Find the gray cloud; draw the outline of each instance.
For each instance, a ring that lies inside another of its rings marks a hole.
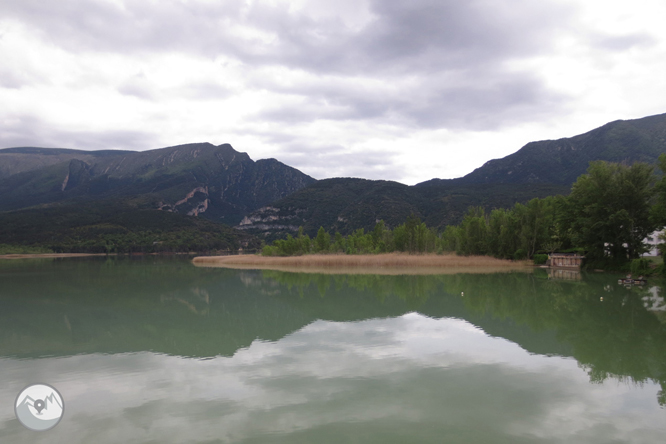
[[[124,53],[159,52],[186,52],[208,57],[224,56],[238,59],[251,67],[282,66],[316,75],[318,80],[309,86],[284,88],[265,78],[253,86],[276,92],[299,96],[303,102],[296,105],[281,105],[258,111],[255,118],[288,123],[296,123],[320,120],[380,119],[397,125],[430,128],[494,129],[517,120],[534,119],[540,108],[547,114],[557,111],[557,105],[564,100],[550,92],[537,76],[507,68],[507,62],[548,51],[554,35],[569,22],[574,12],[552,1],[535,3],[528,0],[473,0],[462,2],[454,0],[369,0],[368,7],[373,18],[362,28],[352,29],[336,16],[317,18],[282,7],[236,1],[217,3],[182,2],[167,0],[154,4],[127,1],[123,6],[101,1],[65,0],[55,3],[30,0],[20,2],[0,0],[6,15],[26,22],[46,39],[56,42],[71,51],[104,51]],[[146,78],[133,78],[119,86],[119,92],[149,100],[156,98]],[[386,92],[384,87],[366,88],[353,85],[363,79],[372,79],[391,85],[409,82],[402,88]],[[192,99],[207,97],[210,90],[225,97],[225,92],[203,84],[184,91]],[[239,32],[239,27],[253,30],[267,37]]]
[[[470,78],[463,75],[449,76],[445,81],[435,77],[422,77],[421,81],[408,83],[401,87],[387,88],[386,84],[365,87],[361,85],[353,86],[344,80],[324,79],[315,84],[304,86],[297,85],[287,88],[271,85],[266,88],[300,97],[299,103],[288,103],[259,111],[254,118],[260,121],[265,120],[293,124],[323,119],[330,120],[378,120],[404,127],[436,128],[443,127],[488,130],[519,121],[528,116],[532,118],[549,116],[561,111],[567,101],[566,97],[548,90],[537,77],[528,73],[510,73],[497,71],[492,73],[480,73]]]
[[[206,81],[187,84],[172,90],[171,93],[187,99],[198,100],[215,100],[228,98],[233,94],[232,90],[218,83]]]
[[[122,5],[99,0],[63,0],[56,3],[33,0],[20,1],[1,0],[4,17],[17,19],[26,23],[44,39],[59,44],[71,51],[101,51],[125,53],[162,50],[173,51],[210,50],[227,32],[222,24],[228,18],[230,22],[239,15],[242,2],[226,2],[222,4],[208,5],[200,3],[187,3],[167,0],[159,3],[127,2]]]
[[[156,97],[156,93],[150,81],[146,78],[145,74],[141,73],[128,79],[122,84],[119,86],[118,91],[122,94],[132,96],[146,100],[154,100]]]
[[[91,150],[110,149],[140,150],[148,148],[159,148],[153,145],[158,138],[155,133],[126,130],[107,130],[103,131],[81,130],[71,130],[59,128],[51,123],[33,115],[23,115],[2,120],[2,125],[0,132],[0,147],[34,146],[45,147],[59,147]]]
[[[543,45],[549,45],[549,38],[558,27],[558,19],[564,18],[566,12],[551,2],[541,3],[538,8],[531,2],[519,0],[508,5],[506,1],[493,2],[482,0],[474,0],[466,2],[453,1],[419,0],[409,2],[372,0],[372,9],[379,17],[360,36],[363,52],[382,64],[396,64],[399,69],[412,70],[415,66],[405,65],[405,61],[412,61],[419,69],[468,68],[472,65],[483,66],[510,56],[521,56],[543,50]]]
[[[363,145],[362,138],[405,137],[417,132],[443,128],[456,132],[497,130],[524,123],[543,122],[572,110],[576,98],[562,95],[544,80],[553,73],[543,71],[547,56],[562,57],[561,36],[594,59],[655,44],[655,37],[646,33],[617,32],[595,34],[586,23],[577,21],[581,12],[575,6],[555,0],[411,0],[363,0],[353,25],[347,17],[269,2],[232,0],[222,2],[166,0],[155,2],[88,0],[61,0],[57,2],[0,0],[2,32],[19,38],[28,33],[27,45],[38,39],[47,44],[36,49],[55,61],[61,53],[75,54],[82,63],[73,70],[77,88],[93,85],[90,96],[108,87],[120,94],[146,101],[136,110],[142,128],[154,124],[153,132],[133,131],[80,132],[44,121],[23,124],[30,116],[19,116],[3,126],[0,143],[5,146],[31,144],[85,148],[119,148],[142,149],[155,147],[167,128],[174,127],[166,110],[175,108],[165,102],[174,99],[201,101],[244,97],[239,103],[221,104],[219,123],[183,124],[183,131],[202,131],[214,135],[217,124],[228,134],[255,135],[277,148],[270,154],[315,176],[403,177],[403,167],[392,155],[355,155],[359,163],[349,162],[349,153],[339,144]],[[14,89],[69,77],[48,78],[37,56],[13,65],[0,66],[0,85],[10,97]],[[344,139],[323,141],[307,125],[320,121],[328,134],[353,128]],[[98,75],[97,60],[124,73],[107,84],[109,76]],[[119,107],[137,105],[127,98],[112,103]],[[143,112],[164,113],[160,120]],[[305,141],[300,137],[309,133],[313,140]],[[176,66],[173,73],[158,72]],[[364,161],[377,163],[370,167],[363,166]]]
[[[639,33],[637,34],[609,35],[594,35],[591,39],[592,44],[600,48],[615,52],[620,51],[625,51],[633,48],[637,46],[652,46],[657,43],[656,39],[645,33]]]
[[[141,2],[125,2],[123,7],[103,1],[63,0],[56,3],[33,0],[16,1],[1,0],[4,15],[24,21],[44,38],[75,51],[110,51],[114,52],[171,51],[195,52],[209,56],[234,56],[249,63],[286,65],[315,72],[334,72],[361,73],[387,69],[408,72],[416,69],[466,67],[471,63],[485,65],[490,62],[544,50],[551,36],[571,13],[554,2],[540,2],[538,6],[527,0],[502,1],[472,0],[465,2],[450,0],[415,0],[410,2],[373,0],[368,4],[375,19],[361,30],[349,29],[338,17],[317,19],[279,7],[256,3],[250,6],[241,1],[215,3],[181,2],[166,0],[153,5]],[[261,31],[270,38],[266,41],[235,32],[238,25]]]
[[[378,152],[374,151],[351,152],[343,146],[337,145],[307,145],[302,142],[293,142],[281,146],[277,156],[282,162],[299,169],[307,174],[319,179],[331,177],[356,177],[370,179],[381,179],[387,177],[393,177],[399,180],[404,173],[403,168],[395,161],[396,153],[389,151]]]
[[[216,82],[204,80],[199,82],[191,82],[180,86],[163,89],[156,88],[155,83],[150,80],[144,73],[139,73],[129,78],[120,84],[117,89],[119,93],[145,100],[152,101],[158,101],[162,98],[169,97],[176,97],[191,100],[216,100],[228,98],[232,95],[232,90]]]
[[[26,86],[44,82],[44,80],[39,78],[40,77],[31,72],[21,71],[13,69],[9,66],[0,67],[0,88],[19,89]]]
[[[318,120],[378,120],[400,126],[425,128],[496,129],[507,124],[561,112],[567,99],[549,91],[540,78],[527,72],[510,70],[506,61],[527,57],[549,49],[554,34],[567,20],[571,12],[549,3],[534,6],[530,1],[509,6],[502,2],[471,1],[465,2],[420,0],[413,2],[371,2],[371,8],[377,18],[360,31],[339,36],[332,32],[323,34],[331,38],[306,39],[307,29],[300,34],[288,33],[287,40],[295,51],[282,51],[281,62],[320,74],[314,84],[284,88],[264,78],[259,82],[264,88],[302,97],[302,103],[276,106],[259,112],[256,118],[293,124]],[[371,87],[352,84],[369,76],[384,83]],[[386,85],[396,85],[387,90]]]

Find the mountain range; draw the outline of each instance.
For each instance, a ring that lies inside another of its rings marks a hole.
[[[464,177],[452,180],[456,183],[476,184],[507,183],[519,184],[530,183],[549,183],[571,186],[578,177],[586,172],[589,162],[597,160],[612,162],[642,162],[654,164],[659,156],[666,151],[666,113],[639,119],[614,121],[586,133],[569,138],[531,142],[512,154],[500,159],[491,160]],[[430,182],[441,182],[437,178]]]
[[[322,180],[250,214],[241,222],[239,228],[270,238],[279,237],[301,225],[312,236],[320,226],[346,234],[358,228],[371,229],[378,220],[383,220],[392,227],[403,222],[413,212],[430,226],[439,227],[460,222],[469,206],[481,206],[487,209],[509,207],[518,202],[524,203],[535,197],[543,198],[549,195],[567,194],[578,177],[585,173],[591,161],[599,160],[630,163],[639,162],[655,164],[660,154],[666,152],[666,113],[634,120],[619,120],[575,137],[529,143],[516,152],[501,159],[491,160],[464,177],[453,179],[433,179],[410,187],[397,182],[342,178]]]
[[[470,205],[492,208],[505,207],[537,197],[567,193],[575,179],[585,172],[590,161],[597,160],[632,163],[638,161],[654,164],[660,154],[666,152],[666,113],[634,120],[616,121],[575,137],[529,143],[515,153],[501,159],[492,160],[465,176],[457,179],[434,179],[412,186],[390,181],[343,178],[317,180],[274,159],[252,160],[246,153],[238,152],[229,144],[196,143],[140,152],[112,150],[90,151],[55,148],[24,147],[0,149],[0,243],[29,242],[31,225],[35,231],[45,224],[68,230],[90,226],[114,226],[121,214],[151,213],[151,220],[166,218],[183,221],[192,216],[237,227],[247,233],[233,232],[237,236],[257,235],[272,238],[295,232],[301,225],[312,236],[320,226],[345,234],[359,228],[370,229],[380,219],[393,227],[413,213],[435,228],[459,222]],[[132,230],[131,218],[126,217],[123,230]],[[93,221],[88,215],[92,213],[99,215]],[[32,221],[22,228],[22,220]],[[34,219],[42,219],[41,225],[35,224]]]
[[[137,208],[156,209],[194,216],[205,213],[209,219],[233,225],[249,212],[286,196],[301,188],[313,183],[314,179],[274,159],[253,160],[245,153],[239,153],[228,144],[216,146],[208,143],[196,143],[140,152],[122,151],[89,151],[37,148],[12,148],[0,150],[0,211],[14,210],[43,204],[83,202],[90,200],[121,198]]]

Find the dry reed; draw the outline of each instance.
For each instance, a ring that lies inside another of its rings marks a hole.
[[[503,260],[485,256],[458,256],[453,254],[439,255],[432,254],[420,255],[413,255],[392,253],[373,255],[310,255],[286,257],[268,257],[252,255],[196,257],[192,260],[196,266],[253,269],[267,269],[304,272],[358,274],[433,274],[471,272],[482,273],[521,270],[531,270],[531,263],[524,261],[515,261]]]

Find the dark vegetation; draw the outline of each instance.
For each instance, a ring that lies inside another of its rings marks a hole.
[[[322,179],[273,204],[267,209],[261,209],[249,216],[259,219],[254,223],[243,227],[246,231],[260,236],[268,241],[285,237],[289,233],[294,234],[298,227],[303,227],[305,233],[313,237],[321,226],[333,233],[337,231],[344,235],[351,234],[361,228],[367,232],[373,230],[376,223],[382,219],[390,228],[403,224],[412,213],[429,226],[439,228],[460,222],[470,206],[497,207],[508,207],[517,202],[526,202],[535,197],[544,197],[568,192],[569,187],[560,185],[536,184],[461,185],[447,183],[443,185],[408,186],[397,182],[346,178]]]
[[[666,152],[666,114],[634,120],[612,122],[582,135],[563,139],[531,142],[512,155],[491,161],[462,178],[445,180],[435,179],[412,186],[404,185],[396,182],[343,178],[330,179],[319,181],[271,204],[271,210],[260,209],[250,215],[251,223],[242,228],[269,241],[285,237],[287,233],[294,235],[301,225],[305,233],[313,238],[321,225],[331,233],[351,234],[360,227],[369,232],[380,219],[390,228],[398,226],[412,213],[430,226],[442,230],[448,225],[457,225],[462,221],[470,207],[482,207],[486,214],[497,208],[511,208],[517,203],[526,204],[532,199],[569,193],[572,185],[587,169],[590,162],[600,160],[631,165],[637,161],[655,165],[659,154]]]
[[[102,199],[116,199],[126,205],[144,209],[165,209],[182,214],[195,214],[208,219],[229,224],[237,224],[245,214],[286,196],[301,188],[313,183],[314,179],[274,159],[254,161],[245,153],[237,152],[228,144],[217,146],[206,143],[198,143],[140,152],[118,151],[101,151],[91,152],[74,150],[27,148],[14,148],[0,150],[0,199],[0,211],[9,211],[46,204],[96,201]]]
[[[588,265],[599,268],[624,269],[629,261],[636,259],[647,250],[643,240],[656,229],[664,226],[666,222],[660,215],[660,210],[654,198],[659,189],[654,187],[653,167],[639,162],[630,166],[599,161],[591,164],[587,173],[579,177],[574,184],[569,197],[557,196],[531,200],[527,205],[516,204],[512,209],[496,209],[487,214],[480,208],[471,208],[460,225],[447,227],[443,234],[445,249],[454,250],[462,254],[490,254],[497,257],[518,259],[533,258],[536,253],[563,251],[577,251],[586,255]],[[660,162],[661,168],[666,170],[666,156],[662,156]],[[659,181],[660,188],[665,179]]]
[[[142,152],[118,151],[88,151],[60,149],[28,148],[0,149],[0,245],[5,253],[58,252],[128,253],[135,252],[203,252],[236,251],[240,248],[253,250],[259,247],[257,240],[251,235],[211,221],[235,224],[248,212],[289,194],[313,182],[312,178],[273,159],[252,161],[247,154],[235,151],[230,145],[192,144]]]
[[[337,231],[333,237],[321,226],[313,240],[301,229],[297,237],[287,236],[286,240],[278,240],[263,249],[263,255],[295,255],[313,253],[380,253],[398,251],[413,253],[452,251],[465,255],[488,255],[508,259],[532,259],[537,263],[544,263],[548,253],[572,251],[586,254],[588,266],[618,269],[632,268],[641,274],[650,273],[649,266],[639,256],[648,250],[643,240],[655,230],[666,225],[663,211],[666,200],[666,177],[662,176],[656,184],[653,167],[643,163],[628,165],[598,161],[591,164],[586,174],[581,175],[573,185],[569,196],[552,196],[532,199],[525,205],[517,203],[510,209],[497,208],[488,213],[481,207],[471,207],[459,225],[449,225],[439,234],[434,227],[429,227],[412,213],[405,222],[390,231],[382,220],[367,234],[362,228],[345,237]],[[666,153],[660,157],[660,169],[666,171]]]
[[[5,254],[10,253],[52,252],[61,253],[146,253],[189,252],[237,252],[239,248],[253,251],[259,248],[259,241],[254,237],[224,225],[198,218],[185,216],[164,211],[138,209],[129,207],[118,201],[100,201],[83,204],[30,209],[0,214],[0,243]]]
[[[666,151],[666,113],[633,120],[611,122],[584,134],[569,138],[533,142],[529,143],[515,153],[500,159],[491,160],[471,173],[454,181],[462,183],[515,183],[545,183],[571,185],[581,175],[585,173],[590,162],[600,160],[616,163],[633,163],[638,162],[655,164],[659,156]]]
[[[556,249],[581,248],[596,262],[622,262],[635,257],[647,225],[634,225],[637,218],[643,220],[647,206],[635,207],[646,198],[650,201],[651,224],[656,227],[666,219],[665,185],[642,190],[657,197],[636,195],[638,189],[623,188],[624,196],[614,192],[592,195],[594,186],[617,175],[611,170],[571,187],[592,161],[602,160],[631,165],[638,161],[654,164],[659,154],[666,151],[666,114],[635,120],[613,122],[582,135],[566,139],[530,143],[511,156],[490,162],[461,179],[446,180],[434,179],[411,187],[396,182],[341,178],[318,181],[273,159],[254,161],[246,154],[235,151],[230,145],[191,144],[141,152],[26,148],[0,149],[0,243],[4,251],[55,249],[65,251],[176,251],[212,251],[256,244],[251,235],[270,241],[290,236],[284,249],[291,252],[324,251],[319,245],[305,246],[304,237],[315,239],[320,228],[332,235],[328,250],[344,252],[408,251],[413,252],[454,250],[466,255],[478,253],[512,258],[529,257]],[[233,225],[237,223],[244,233],[206,224],[202,219]],[[631,180],[637,188],[645,172],[635,169]],[[610,239],[610,256],[599,248],[600,239]]]
[[[406,222],[391,230],[387,228],[383,221],[376,224],[372,231],[366,233],[363,228],[357,230],[347,236],[343,236],[337,231],[333,237],[322,227],[318,230],[317,236],[311,239],[301,228],[297,237],[288,236],[283,240],[277,240],[271,245],[265,246],[262,251],[263,256],[287,256],[317,253],[374,254],[394,252],[425,253],[442,252],[442,244],[441,239],[434,228],[429,228],[415,216],[411,214]]]

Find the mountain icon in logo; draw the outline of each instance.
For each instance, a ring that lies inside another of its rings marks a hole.
[[[41,431],[48,430],[56,426],[60,421],[64,412],[64,404],[61,394],[54,388],[45,384],[34,384],[24,389],[18,396],[15,405],[15,411],[17,419],[26,427],[32,430]]]

